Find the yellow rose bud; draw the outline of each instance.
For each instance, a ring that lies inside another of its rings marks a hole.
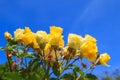
[[[5,32],[4,35],[6,39],[6,40],[11,39],[12,39],[12,35],[8,32]]]
[[[88,42],[84,42],[81,46],[80,49],[82,56],[86,58],[91,61],[94,61],[96,59],[98,50],[96,45],[97,44],[89,41],[86,41]]]
[[[43,44],[47,42],[48,40],[48,36],[46,32],[44,31],[37,31],[36,34],[36,39],[38,43],[39,44]]]
[[[24,34],[24,29],[17,29],[14,33],[14,35],[15,39],[19,41],[20,40],[21,40]]]
[[[106,53],[102,54],[100,54],[100,63],[105,66],[110,66],[106,63],[110,60],[111,57]]]
[[[82,39],[84,39],[80,36],[76,34],[69,34],[68,39],[68,46],[72,48],[77,49],[79,48],[82,42]]]

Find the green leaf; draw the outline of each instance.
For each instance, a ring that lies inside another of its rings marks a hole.
[[[74,80],[74,75],[71,73],[67,73],[65,74],[60,78],[63,80]]]
[[[17,46],[15,45],[7,45],[7,48],[6,46],[5,51],[11,51]]]
[[[15,72],[8,72],[4,74],[3,79],[6,80],[23,80],[20,74],[21,73]]]
[[[74,65],[73,67],[73,71],[76,72],[80,73],[78,74],[81,75],[82,78],[84,75],[84,73],[78,66]]]
[[[8,65],[9,67],[8,62],[3,63],[5,64],[0,64],[0,72],[4,72],[2,71],[7,72],[9,71],[9,69]]]
[[[42,63],[40,61],[39,63],[40,59],[33,59],[28,63],[28,67],[32,69],[30,70],[34,70],[34,68],[39,68]]]
[[[6,43],[6,48],[3,50],[7,51],[11,51],[15,48],[17,47],[18,42],[14,40],[10,40],[9,40],[7,45]]]
[[[22,53],[24,54],[19,54],[19,57],[26,58],[33,58],[34,56],[34,54],[30,53]]]
[[[31,70],[34,71],[36,71],[38,67],[39,69],[40,67],[40,63],[38,62],[34,62],[32,66],[31,65]]]
[[[18,50],[17,56],[24,58],[32,58],[36,56],[32,53],[30,52],[28,52],[24,53],[24,51],[19,49]]]
[[[5,66],[4,65],[0,65],[0,77],[4,74]]]
[[[15,45],[19,42],[15,41],[17,40],[12,39],[8,40],[9,44],[11,45]]]
[[[38,80],[42,79],[41,75],[40,75],[35,72],[30,72],[32,73],[26,74],[26,79],[24,80]]]
[[[84,80],[98,80],[98,78],[94,75],[90,73],[91,74],[86,74],[84,78]]]
[[[56,78],[50,78],[50,80],[59,80]]]

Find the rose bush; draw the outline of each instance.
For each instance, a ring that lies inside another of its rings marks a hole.
[[[64,46],[64,42],[62,33],[63,31],[64,30],[60,27],[52,26],[50,27],[50,31],[49,35],[47,32],[41,30],[36,32],[37,33],[32,32],[29,27],[25,27],[25,29],[16,29],[16,31],[14,31],[14,38],[9,32],[5,32],[4,34],[7,41],[6,47],[5,48],[1,47],[0,49],[5,51],[7,60],[9,61],[4,64],[5,65],[0,66],[0,78],[4,80],[97,80],[97,77],[88,71],[95,69],[94,68],[99,65],[110,66],[106,63],[110,60],[110,56],[106,53],[100,54],[96,43],[97,43],[97,40],[93,37],[90,35],[86,34],[85,37],[83,37],[77,34],[70,33],[68,36],[68,42],[66,46]],[[88,61],[88,63],[83,62],[86,58]],[[77,61],[77,65],[76,63]]]

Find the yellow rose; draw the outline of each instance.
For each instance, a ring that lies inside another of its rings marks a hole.
[[[35,49],[39,48],[39,46],[36,40],[36,38],[35,34],[31,31],[29,27],[25,27],[24,33],[22,37],[22,41],[26,44],[32,44],[32,47]]]
[[[48,40],[48,36],[46,32],[44,31],[37,31],[36,34],[36,39],[38,43],[39,44],[43,44],[47,42]]]
[[[84,42],[87,41],[96,42],[97,40],[93,37],[87,34],[86,36],[85,34]]]
[[[48,41],[49,44],[59,46],[64,46],[64,42],[62,38],[64,38],[60,35],[53,35],[49,34],[48,37],[49,40]]]
[[[35,39],[35,35],[27,26],[25,29],[24,35],[22,37],[22,41],[27,44],[31,44],[34,40]]]
[[[8,32],[5,32],[4,35],[6,39],[6,40],[11,39],[12,39],[12,35]]]
[[[31,44],[33,42],[34,38],[35,37],[33,33],[27,33],[23,35],[22,40],[23,42],[27,44]]]
[[[64,45],[64,42],[62,34],[62,28],[53,26],[51,27],[50,28],[50,34],[48,36],[48,43],[51,45],[59,46],[61,49]]]
[[[55,26],[51,26],[50,29],[50,34],[54,34],[53,35],[57,34],[58,36],[58,34],[61,35],[63,31],[64,30],[60,27]]]
[[[21,40],[24,34],[24,29],[17,29],[14,33],[14,35],[15,39],[19,41],[20,40]]]
[[[77,49],[79,48],[82,42],[82,39],[84,39],[80,36],[76,34],[69,34],[68,39],[68,46],[72,48]]]
[[[84,42],[80,47],[80,50],[83,57],[87,58],[88,60],[93,61],[96,59],[98,50],[96,45],[97,44],[89,41]]]
[[[108,66],[107,62],[109,61],[111,57],[106,53],[102,54],[100,54],[100,63],[105,66]]]

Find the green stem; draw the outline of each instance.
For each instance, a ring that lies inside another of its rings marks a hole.
[[[61,75],[65,70],[66,69],[72,64],[78,60],[79,58],[79,56],[76,60],[75,58],[74,61],[69,64],[68,65],[69,61],[69,59],[66,63],[66,64],[59,77],[59,79]]]
[[[27,49],[28,49],[26,45],[23,49],[25,55],[27,53]],[[25,57],[24,61],[25,59],[25,66],[27,69],[27,59]]]
[[[59,79],[66,68],[69,62],[69,60],[67,60],[67,61],[64,68],[61,72],[57,79]]]
[[[49,80],[49,73],[50,67],[48,65],[47,72],[47,77],[46,75],[47,79],[48,80]]]
[[[10,70],[12,72],[10,60],[7,56],[7,58]]]
[[[44,80],[48,80],[48,78],[46,78],[48,75],[47,76],[48,72],[47,73],[48,69],[46,71],[46,62],[45,57],[46,59],[45,54],[43,49],[43,56],[44,58],[43,63],[43,67],[45,74],[44,78],[46,79]]]
[[[55,49],[54,49],[57,62],[58,62],[58,59],[57,54]]]

